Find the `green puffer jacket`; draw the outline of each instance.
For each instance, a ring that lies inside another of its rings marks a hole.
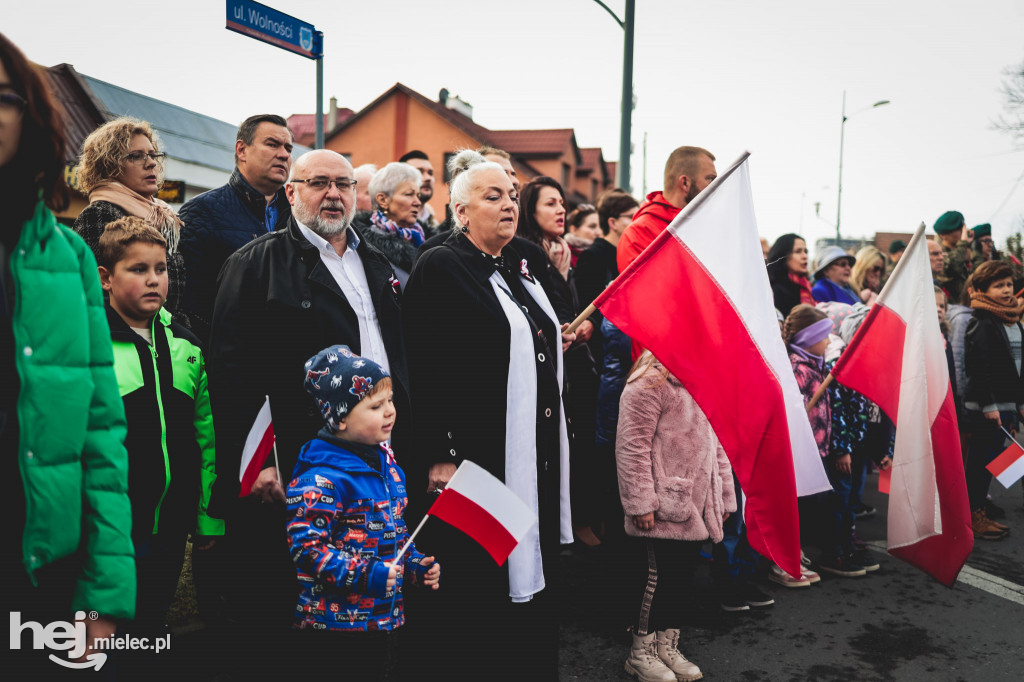
[[[134,616],[136,579],[131,530],[131,513],[127,491],[127,454],[123,444],[126,432],[124,412],[113,368],[112,350],[95,259],[85,243],[71,230],[59,224],[40,201],[33,217],[23,225],[18,245],[11,256],[11,272],[15,282],[16,299],[12,321],[20,388],[16,410],[20,427],[19,466],[26,499],[26,522],[23,538],[23,564],[34,581],[34,571],[83,547],[83,565],[72,603],[72,610],[96,611],[110,617],[129,618]]]

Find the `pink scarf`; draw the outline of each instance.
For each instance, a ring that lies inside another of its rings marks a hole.
[[[175,253],[178,245],[180,229],[184,224],[169,205],[155,197],[148,199],[119,182],[111,180],[105,180],[98,183],[89,193],[90,204],[97,201],[106,201],[118,206],[130,215],[141,218],[157,229],[167,241],[167,250],[169,254]]]

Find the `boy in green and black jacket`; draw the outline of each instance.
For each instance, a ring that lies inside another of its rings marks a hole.
[[[127,420],[128,490],[132,511],[132,536],[136,554],[137,576],[136,631],[157,630],[162,626],[181,572],[187,535],[194,532],[199,546],[224,533],[224,523],[205,514],[214,480],[215,442],[203,353],[195,336],[175,321],[163,306],[167,292],[166,239],[142,218],[124,217],[107,225],[98,245],[99,274],[103,288],[110,295],[107,310],[114,355],[114,366]]]

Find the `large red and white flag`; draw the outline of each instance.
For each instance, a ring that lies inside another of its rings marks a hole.
[[[499,566],[503,565],[517,545],[537,522],[537,516],[526,504],[498,479],[482,468],[470,461],[464,460],[427,513],[448,523],[469,535],[487,551]]]
[[[875,402],[897,424],[888,513],[888,552],[918,567],[946,585],[952,585],[974,545],[956,415],[943,340],[935,310],[932,278],[923,223],[918,229],[886,285],[858,331],[831,372],[837,380]]]
[[[248,496],[266,461],[268,455],[273,449],[275,440],[268,396],[258,413],[255,421],[248,434],[244,446],[239,470],[240,486],[239,498]]]
[[[650,351],[682,382],[707,416],[725,450],[746,497],[746,519],[750,544],[793,576],[800,576],[800,551],[797,497],[830,489],[779,329],[758,235],[745,153],[678,214],[666,230],[599,296],[594,305],[624,333]]]

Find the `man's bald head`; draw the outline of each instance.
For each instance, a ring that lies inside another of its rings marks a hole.
[[[314,150],[302,155],[293,163],[285,194],[292,206],[292,214],[295,219],[328,241],[337,236],[344,243],[344,233],[350,224],[355,211],[356,193],[353,183],[354,171],[350,162],[343,156],[331,150]],[[308,180],[320,181],[309,184]]]
[[[320,149],[310,151],[298,157],[292,165],[289,177],[289,183],[297,178],[302,179],[307,178],[306,174],[311,167],[329,167],[343,169],[344,177],[354,178],[354,172],[351,163],[343,156],[331,150]],[[339,178],[340,174],[335,173],[330,176]]]

